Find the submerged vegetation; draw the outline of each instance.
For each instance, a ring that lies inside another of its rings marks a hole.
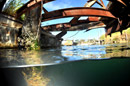
[[[42,67],[32,67],[34,68],[29,69],[31,68],[28,68],[29,73],[25,72],[23,72],[23,74],[28,86],[47,86],[50,80],[44,76],[43,75],[42,73],[44,68]],[[26,70],[27,70],[27,69],[26,68]]]

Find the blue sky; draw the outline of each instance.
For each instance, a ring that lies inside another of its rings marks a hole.
[[[98,39],[101,35],[105,34],[105,32],[104,28],[96,28],[98,29],[94,29],[87,32],[85,30],[79,31],[71,31],[67,32],[67,35],[63,36],[63,39],[66,40],[77,40],[78,38],[78,40],[82,39],[86,40],[91,39]],[[52,33],[55,35],[59,33],[58,31],[56,32]]]
[[[105,32],[104,28],[97,28],[99,29],[94,29],[87,32],[84,31],[86,30],[80,31],[68,31],[67,36],[66,34],[63,38],[64,40],[68,39],[70,40],[75,39],[73,40],[80,39],[86,39],[84,40],[90,39],[94,39],[92,38],[98,39],[101,35],[105,34]],[[78,7],[83,7],[87,1],[88,0],[55,0],[57,1],[50,2],[44,5],[45,8],[49,11],[51,11],[65,8]],[[56,20],[47,21],[42,23],[42,27],[43,26],[59,23],[63,23],[68,22],[73,18],[71,17],[69,18],[55,19]],[[107,0],[103,0],[105,5],[105,7],[108,3],[108,2]],[[60,32],[53,32],[54,36],[55,35]],[[94,7],[100,7],[99,5],[95,4]]]

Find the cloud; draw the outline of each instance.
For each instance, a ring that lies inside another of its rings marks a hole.
[[[69,0],[60,1],[56,0],[58,1],[54,1],[46,4],[43,6],[49,11],[61,9],[66,8],[68,8],[72,7],[71,2],[67,1]]]

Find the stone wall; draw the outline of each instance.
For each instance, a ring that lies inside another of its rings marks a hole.
[[[13,17],[1,14],[0,15],[0,48],[16,48],[18,45],[18,41],[17,40],[19,31],[19,27],[20,29],[22,27],[22,23],[21,22],[14,19]]]
[[[8,27],[7,27],[0,25],[0,48],[16,48],[18,45],[17,38],[18,34],[18,30],[14,28]]]

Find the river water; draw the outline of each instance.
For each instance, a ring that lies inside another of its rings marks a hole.
[[[100,45],[72,46],[62,46],[61,48],[53,49],[46,49],[35,51],[29,51],[13,49],[0,49],[0,71],[1,77],[3,81],[1,81],[2,86],[90,86],[105,85],[103,86],[109,85],[113,85],[115,86],[119,84],[125,84],[129,81],[130,73],[130,44],[110,44],[108,45]]]

